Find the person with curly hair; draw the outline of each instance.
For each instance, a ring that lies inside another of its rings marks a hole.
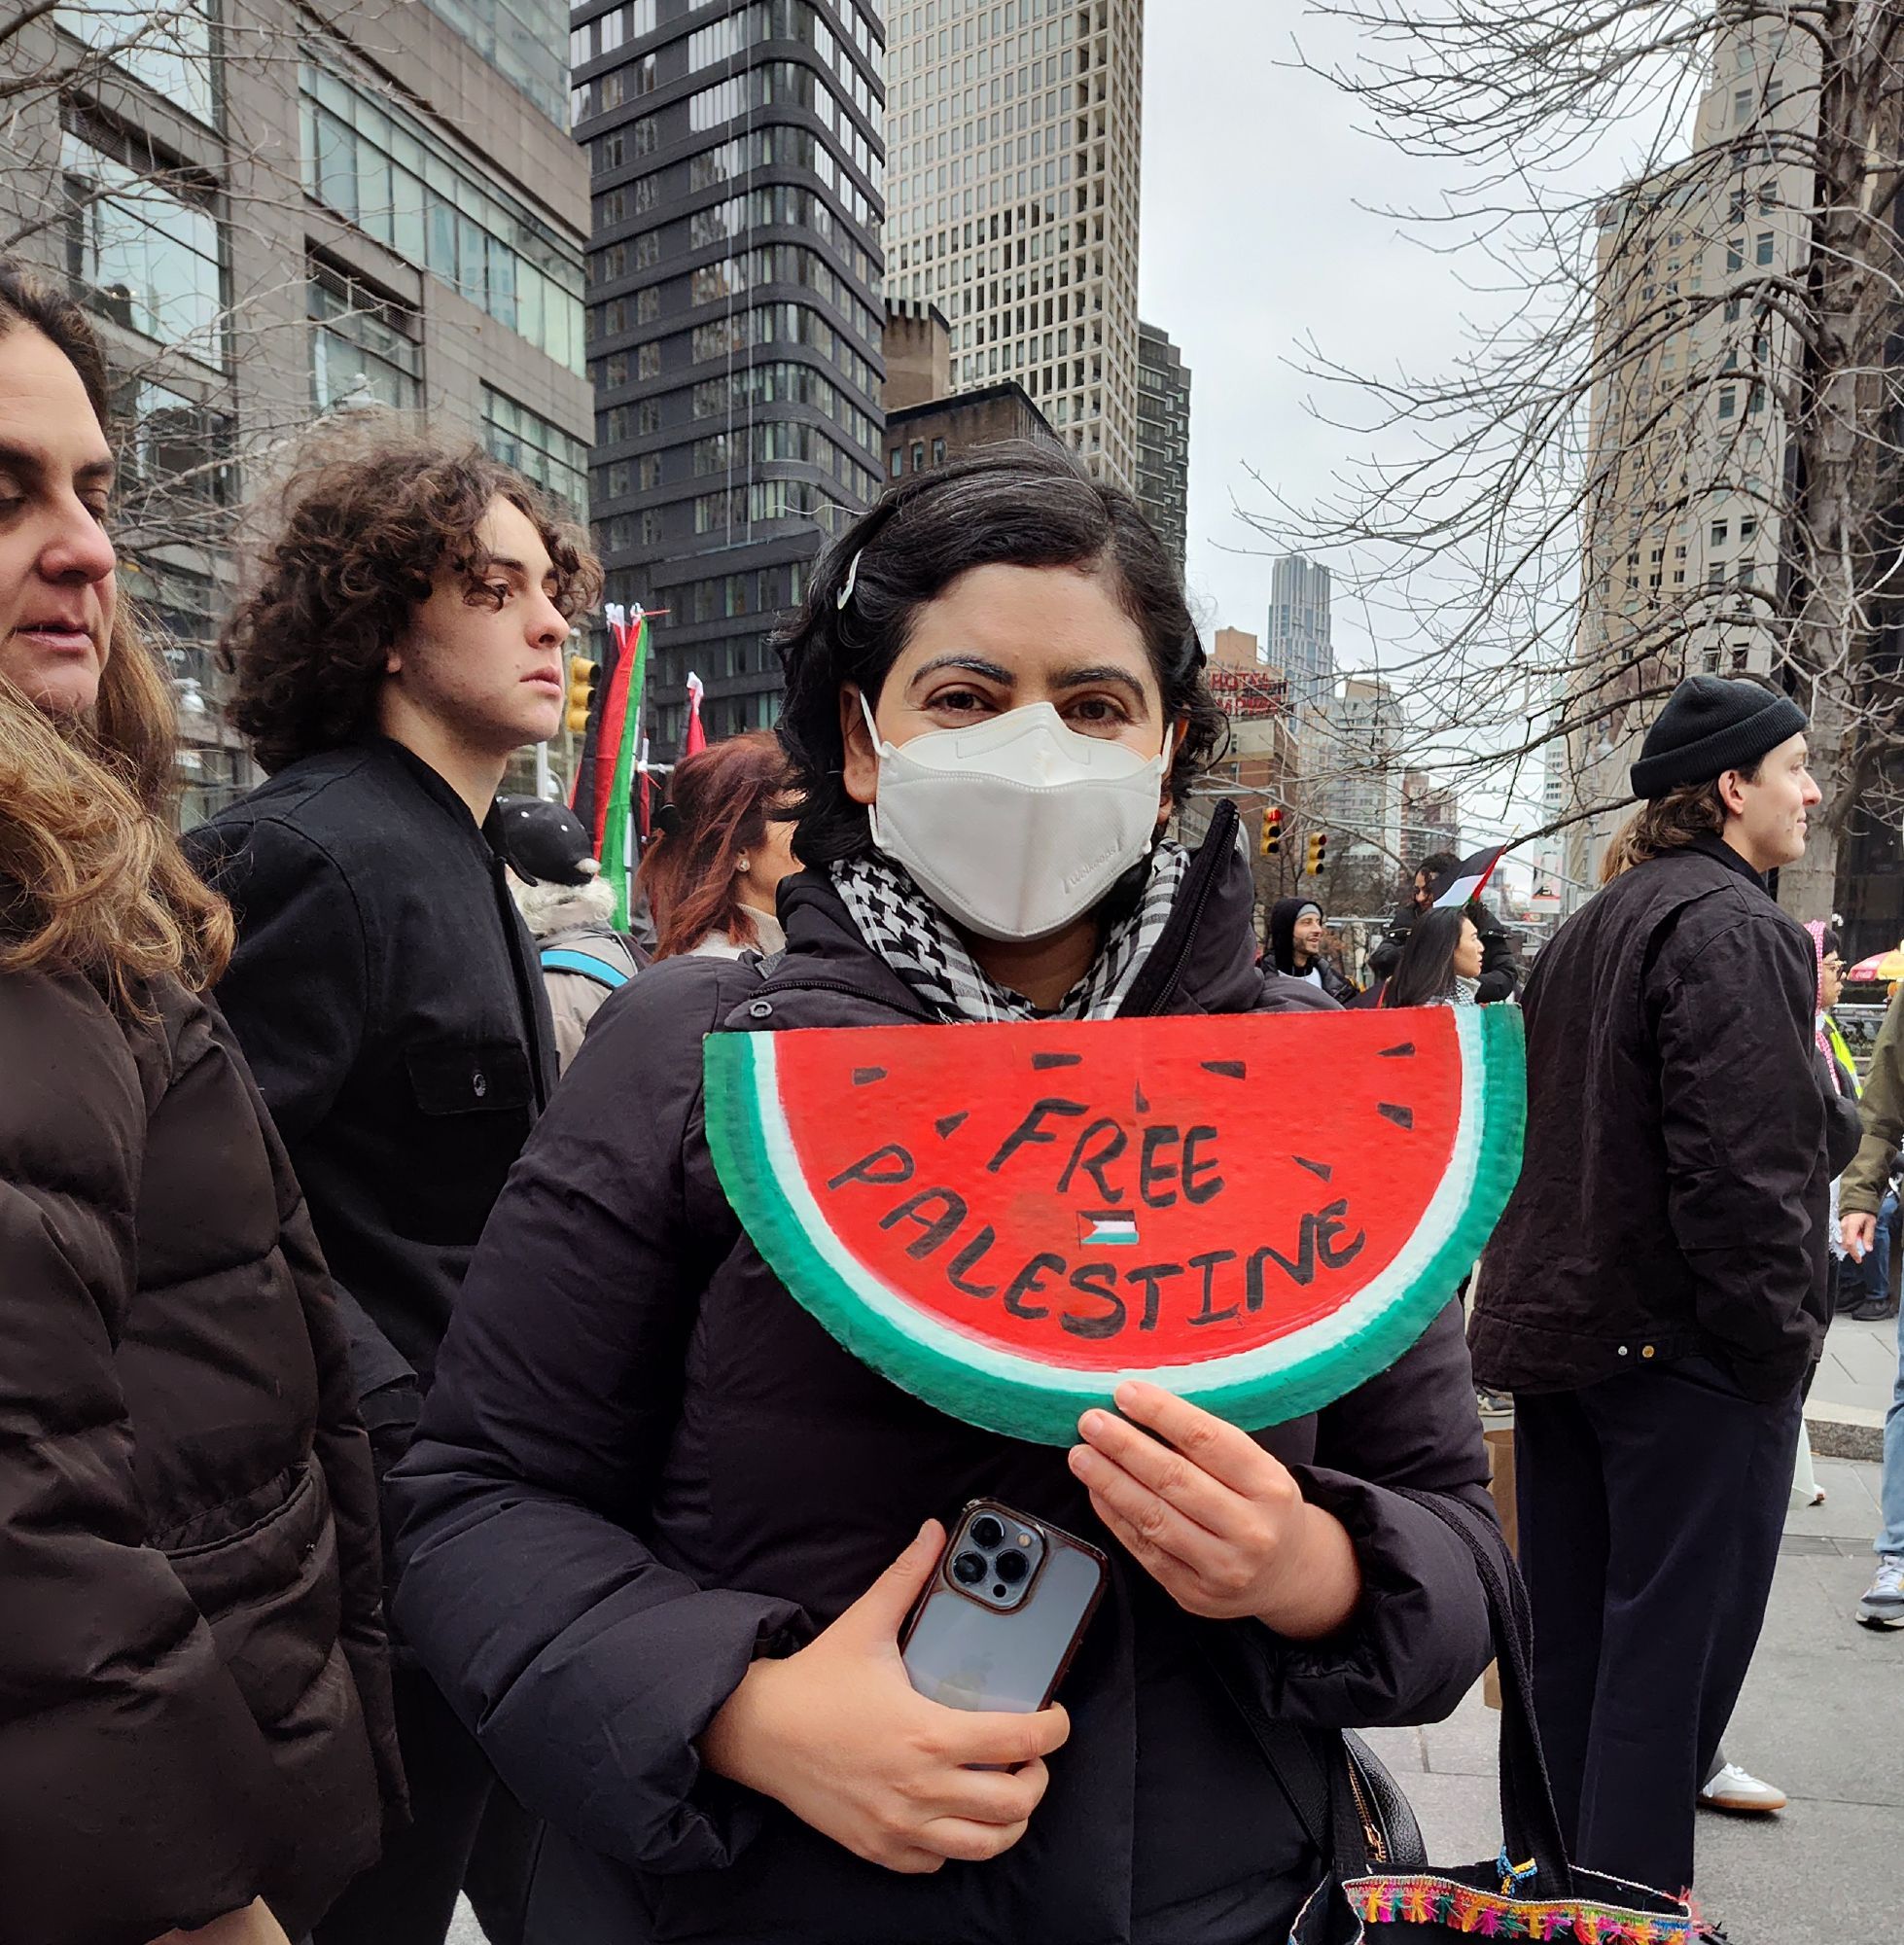
[[[376,420],[321,427],[285,480],[221,646],[237,679],[230,714],[270,780],[187,837],[194,863],[234,907],[238,943],[218,991],[294,1160],[345,1309],[365,1413],[380,1476],[406,1446],[464,1272],[488,1214],[555,1080],[555,1042],[535,948],[510,895],[496,795],[511,753],[554,734],[564,710],[563,644],[600,587],[597,563],[526,480],[482,454]],[[322,1945],[427,1945],[445,1936],[491,1789],[490,1770],[423,1673],[400,1662],[395,1698],[415,1820],[316,1930]],[[491,1938],[507,1940],[512,1893],[506,1885],[483,1898]]]
[[[0,1936],[15,1945],[280,1945],[301,1934],[377,1852],[383,1817],[403,1801],[387,1664],[375,1485],[345,1337],[302,1198],[229,1029],[204,995],[231,949],[231,915],[190,869],[171,829],[177,726],[160,663],[123,598],[111,530],[107,367],[89,323],[70,299],[0,257]]]

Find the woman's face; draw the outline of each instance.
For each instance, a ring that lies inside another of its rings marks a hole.
[[[1836,951],[1824,956],[1820,971],[1820,1001],[1822,1008],[1829,1010],[1838,1004],[1842,996],[1844,977],[1844,961]]]
[[[0,336],[0,671],[35,705],[54,716],[78,715],[94,704],[107,655],[117,601],[114,550],[103,526],[113,473],[112,453],[75,368],[43,333],[21,324]]]
[[[1481,937],[1472,920],[1463,915],[1462,922],[1460,939],[1455,951],[1453,961],[1454,972],[1460,976],[1470,979],[1478,979],[1482,973],[1483,952]]]
[[[916,613],[910,638],[880,689],[874,714],[881,737],[899,746],[934,730],[967,726],[1031,704],[1048,701],[1070,727],[1085,735],[1125,743],[1147,759],[1159,756],[1173,732],[1144,638],[1102,577],[1086,572],[992,564],[968,571]],[[841,693],[845,787],[855,801],[870,805],[877,796],[877,760],[856,690],[849,684]],[[1169,807],[1167,789],[1160,799],[1160,813]]]

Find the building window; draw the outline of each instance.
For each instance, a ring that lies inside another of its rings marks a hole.
[[[1775,233],[1770,231],[1758,233],[1755,239],[1755,264],[1766,267],[1774,263],[1775,249]]]
[[[943,438],[934,438],[932,442],[932,462],[934,467],[942,466],[945,462],[946,454],[946,445]]]
[[[129,4],[129,0],[78,0],[58,7],[56,21],[94,53],[109,54],[114,64],[167,104],[211,126],[217,123],[211,26],[205,0],[184,0],[157,8]]]
[[[890,453],[890,476],[895,478],[902,477],[904,469],[904,447],[894,447]]]
[[[580,253],[523,204],[491,186],[494,179],[395,103],[377,99],[330,70],[306,64],[301,83],[303,188],[317,200],[461,293],[469,301],[576,373],[583,372],[582,268]]]
[[[86,304],[121,325],[183,351],[204,364],[222,368],[226,357],[221,237],[217,220],[200,202],[107,156],[69,130],[61,134],[62,185],[66,200],[66,269]]]
[[[1717,414],[1722,420],[1734,417],[1737,411],[1737,394],[1735,389],[1729,386],[1719,391],[1717,402]]]
[[[637,353],[637,377],[644,380],[659,376],[661,369],[661,349],[659,341],[655,340],[639,345]]]
[[[312,264],[307,286],[308,350],[311,404],[319,414],[340,407],[379,405],[405,411],[421,410],[423,405],[422,359],[415,315],[324,265]]]
[[[914,442],[911,446],[911,460],[912,470],[916,473],[924,470],[926,461],[926,448],[923,442]]]
[[[577,520],[586,519],[588,448],[585,443],[486,383],[483,388],[483,440],[491,456],[519,472],[559,499]]]

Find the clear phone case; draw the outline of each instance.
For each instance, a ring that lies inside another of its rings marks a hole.
[[[1069,1534],[987,1499],[967,1505],[909,1621],[902,1644],[902,1656],[915,1689],[943,1705],[973,1711],[1035,1712],[1049,1702],[1102,1594],[1107,1568],[1103,1554]],[[955,1561],[982,1557],[970,1538],[989,1516],[1007,1529],[1005,1552],[1037,1553],[1022,1593],[988,1574],[978,1585],[961,1585],[953,1571]],[[1009,1607],[999,1607],[993,1589],[1012,1597]],[[1016,1548],[1009,1542],[1030,1536],[1033,1548]]]

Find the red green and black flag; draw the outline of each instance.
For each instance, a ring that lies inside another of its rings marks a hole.
[[[589,830],[606,880],[616,893],[616,925],[627,926],[632,877],[638,858],[631,826],[637,774],[646,780],[640,760],[642,720],[650,638],[650,619],[637,603],[631,620],[626,608],[612,603],[603,610],[610,637],[577,772],[570,805]]]

